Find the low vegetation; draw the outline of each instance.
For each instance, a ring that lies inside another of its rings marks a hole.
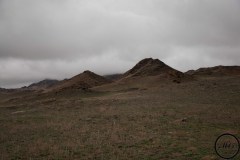
[[[236,75],[214,76],[210,75],[202,76],[185,76],[177,77],[178,83],[175,83],[175,76],[168,77],[166,73],[163,75],[132,76],[128,71],[127,78],[124,77],[116,82],[86,89],[72,87],[67,89],[49,92],[44,92],[27,90],[5,91],[0,91],[0,159],[4,160],[9,159],[15,160],[26,159],[54,159],[56,160],[67,159],[71,160],[76,159],[119,159],[136,159],[157,160],[161,159],[196,160],[213,160],[220,159],[215,152],[214,147],[214,143],[218,136],[224,133],[231,133],[239,137],[240,135],[240,119],[239,115],[240,111],[240,77]],[[235,160],[240,159],[240,154],[235,157]],[[154,69],[158,67],[154,60]],[[144,72],[148,69],[145,64]],[[137,70],[136,74],[141,75]]]

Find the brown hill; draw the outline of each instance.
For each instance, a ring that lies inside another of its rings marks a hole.
[[[92,87],[102,85],[108,83],[112,82],[111,81],[105,78],[90,71],[84,71],[84,72],[69,79],[64,80],[60,82],[56,85],[50,88],[50,90],[59,91],[57,90],[72,89],[79,89],[86,90]]]
[[[214,66],[216,67],[201,68],[197,70],[191,70],[187,72],[186,73],[186,74],[193,75],[210,75],[214,76],[229,75],[240,75],[240,66]]]
[[[191,75],[187,75],[167,65],[163,62],[158,59],[146,58],[137,63],[134,67],[123,74],[118,80],[113,83],[96,87],[94,89],[98,90],[111,91],[125,91],[138,89],[141,90],[152,88],[157,88],[162,85],[172,83],[172,82],[177,83],[185,82],[194,80],[192,76]]]
[[[163,62],[158,59],[146,58],[137,63],[134,67],[125,73],[124,73],[122,77],[125,79],[130,77],[134,77],[138,76],[142,77],[149,76],[155,76],[160,75],[164,77],[180,78],[184,77],[184,74],[181,72],[174,69],[167,65]]]

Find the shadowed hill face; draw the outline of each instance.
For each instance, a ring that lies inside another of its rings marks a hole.
[[[84,72],[69,79],[65,80],[64,80],[57,85],[51,88],[51,90],[55,90],[70,89],[87,89],[96,86],[102,85],[108,83],[112,82],[110,81],[105,78],[90,71],[84,71]]]
[[[40,82],[34,83],[30,85],[27,87],[24,88],[28,89],[38,90],[45,89],[51,87],[55,85],[60,81],[57,80],[46,79],[41,81]]]
[[[125,73],[124,74],[123,76],[124,78],[138,76],[151,76],[160,75],[171,76],[175,76],[180,78],[181,77],[185,75],[179,71],[176,70],[167,65],[158,59],[147,58],[142,60],[138,63],[131,69]]]
[[[240,66],[215,66],[217,67],[201,68],[200,69],[193,71],[193,70],[186,72],[187,74],[194,75],[211,75],[215,76],[228,75],[240,75]]]
[[[113,74],[109,75],[105,75],[104,77],[109,80],[115,81],[121,78],[122,76],[122,74]]]
[[[7,90],[4,88],[0,88],[0,92],[3,91]]]

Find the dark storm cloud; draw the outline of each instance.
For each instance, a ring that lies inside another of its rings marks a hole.
[[[170,65],[180,70],[195,69],[202,66],[225,65],[238,65],[240,62],[239,50],[240,52],[240,2],[237,0],[186,0],[182,1],[176,0],[106,0],[18,0],[0,0],[0,86],[4,86],[8,87],[20,85],[45,78],[56,78],[60,79],[72,76],[86,69],[92,70],[100,74],[105,74],[125,71],[139,60],[146,57],[152,57],[161,59]]]

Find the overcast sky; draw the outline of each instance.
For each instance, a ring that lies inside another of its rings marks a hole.
[[[69,78],[85,70],[91,70],[101,75],[124,72],[129,69],[141,59],[149,57],[158,58],[173,67],[181,71],[203,67],[219,65],[240,65],[240,0],[0,0],[0,87],[18,87],[47,78],[58,79]]]

